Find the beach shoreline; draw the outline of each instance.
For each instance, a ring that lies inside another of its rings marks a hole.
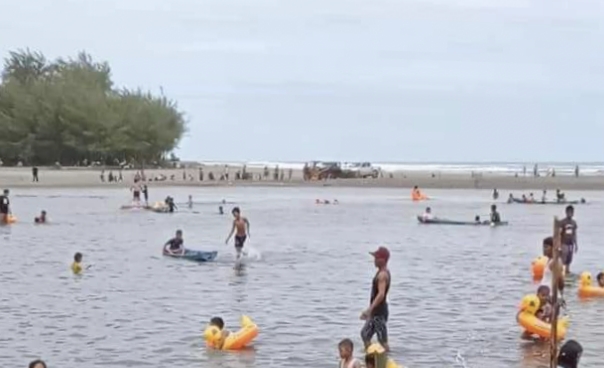
[[[384,173],[383,177],[362,179],[332,179],[317,181],[304,181],[302,170],[286,169],[277,180],[273,180],[273,170],[271,170],[268,178],[263,176],[263,168],[246,168],[246,172],[252,175],[255,180],[234,180],[235,173],[242,167],[229,167],[229,180],[208,180],[208,175],[211,171],[217,179],[225,173],[223,166],[217,165],[212,166],[206,165],[204,169],[204,181],[199,181],[199,168],[191,169],[168,168],[156,169],[146,169],[145,174],[148,179],[163,176],[167,179],[163,181],[147,180],[148,186],[161,187],[179,186],[196,187],[341,187],[364,188],[411,188],[416,185],[425,189],[479,189],[518,190],[584,190],[595,191],[604,190],[604,176],[543,176],[539,177],[478,173],[435,173],[427,171],[399,172]],[[102,168],[39,168],[39,182],[32,182],[32,169],[27,167],[0,167],[0,187],[5,188],[129,188],[138,170],[122,170],[122,181],[108,183],[106,179],[110,171],[117,177],[120,170],[105,170],[105,182],[101,181]]]

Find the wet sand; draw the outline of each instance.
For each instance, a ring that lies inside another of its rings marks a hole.
[[[307,187],[318,186],[384,188],[410,188],[416,185],[428,189],[490,189],[497,188],[503,190],[552,190],[558,188],[565,190],[604,190],[604,176],[585,176],[530,177],[484,173],[475,175],[452,173],[412,172],[401,172],[385,173],[377,179],[334,179],[319,181],[303,181],[302,170],[292,170],[291,180],[289,176],[289,170],[284,170],[283,180],[273,180],[273,170],[270,171],[269,178],[262,178],[262,168],[247,168],[247,172],[253,174],[254,180],[233,180],[235,173],[241,168],[233,167],[229,169],[229,180],[208,180],[208,175],[211,171],[217,178],[225,172],[223,166],[204,166],[204,181],[199,181],[199,169],[146,169],[145,173],[148,179],[164,174],[168,179],[164,181],[151,181],[149,185],[158,186],[301,186]],[[137,170],[126,170],[122,171],[123,181],[110,183],[100,179],[101,170],[88,168],[39,168],[39,182],[32,182],[31,168],[0,168],[0,186],[8,188],[32,188],[36,187],[57,188],[87,188],[130,187]],[[109,170],[105,170],[106,181]],[[117,176],[118,170],[112,171]]]

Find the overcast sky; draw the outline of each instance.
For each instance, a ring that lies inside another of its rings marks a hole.
[[[277,0],[0,0],[0,53],[5,57],[8,50],[30,47],[52,57],[74,55],[79,49],[88,51],[97,59],[110,61],[117,85],[146,88],[159,93],[160,87],[186,111],[190,129],[177,152],[183,159],[301,161],[315,159],[394,161],[604,161],[604,3],[597,0]]]

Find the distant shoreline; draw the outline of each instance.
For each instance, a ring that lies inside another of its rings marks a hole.
[[[258,179],[262,174],[262,168],[247,167],[247,172],[253,174],[255,180],[233,180],[235,173],[241,167],[229,166],[229,180],[221,180],[207,181],[208,173],[213,172],[216,177],[224,174],[224,166],[219,166],[204,166],[204,181],[199,181],[199,169],[149,169],[144,171],[148,179],[164,174],[168,179],[164,181],[147,181],[148,186],[157,187],[183,186],[192,187],[340,187],[365,188],[411,188],[416,185],[426,189],[478,189],[521,190],[538,192],[544,189],[550,190],[604,190],[604,176],[543,176],[539,177],[492,174],[443,173],[435,174],[429,171],[396,172],[384,173],[384,177],[373,179],[333,179],[321,181],[303,181],[302,171],[291,169],[291,180],[289,176],[290,169],[283,170],[283,180],[272,180],[273,170],[270,170],[269,178]],[[9,189],[18,188],[126,188],[131,187],[136,170],[122,170],[123,181],[110,183],[100,181],[101,169],[76,167],[59,169],[39,168],[39,182],[32,182],[32,170],[26,167],[14,168],[0,167],[0,187]],[[107,175],[111,170],[105,170],[105,180]],[[183,173],[188,178],[183,181]],[[111,171],[117,175],[119,170]],[[169,179],[174,175],[174,180]]]

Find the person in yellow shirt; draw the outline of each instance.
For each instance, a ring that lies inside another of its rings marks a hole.
[[[82,271],[83,270],[82,261],[83,256],[82,255],[80,252],[76,252],[74,256],[74,261],[71,266],[71,268],[74,274],[80,274]]]

